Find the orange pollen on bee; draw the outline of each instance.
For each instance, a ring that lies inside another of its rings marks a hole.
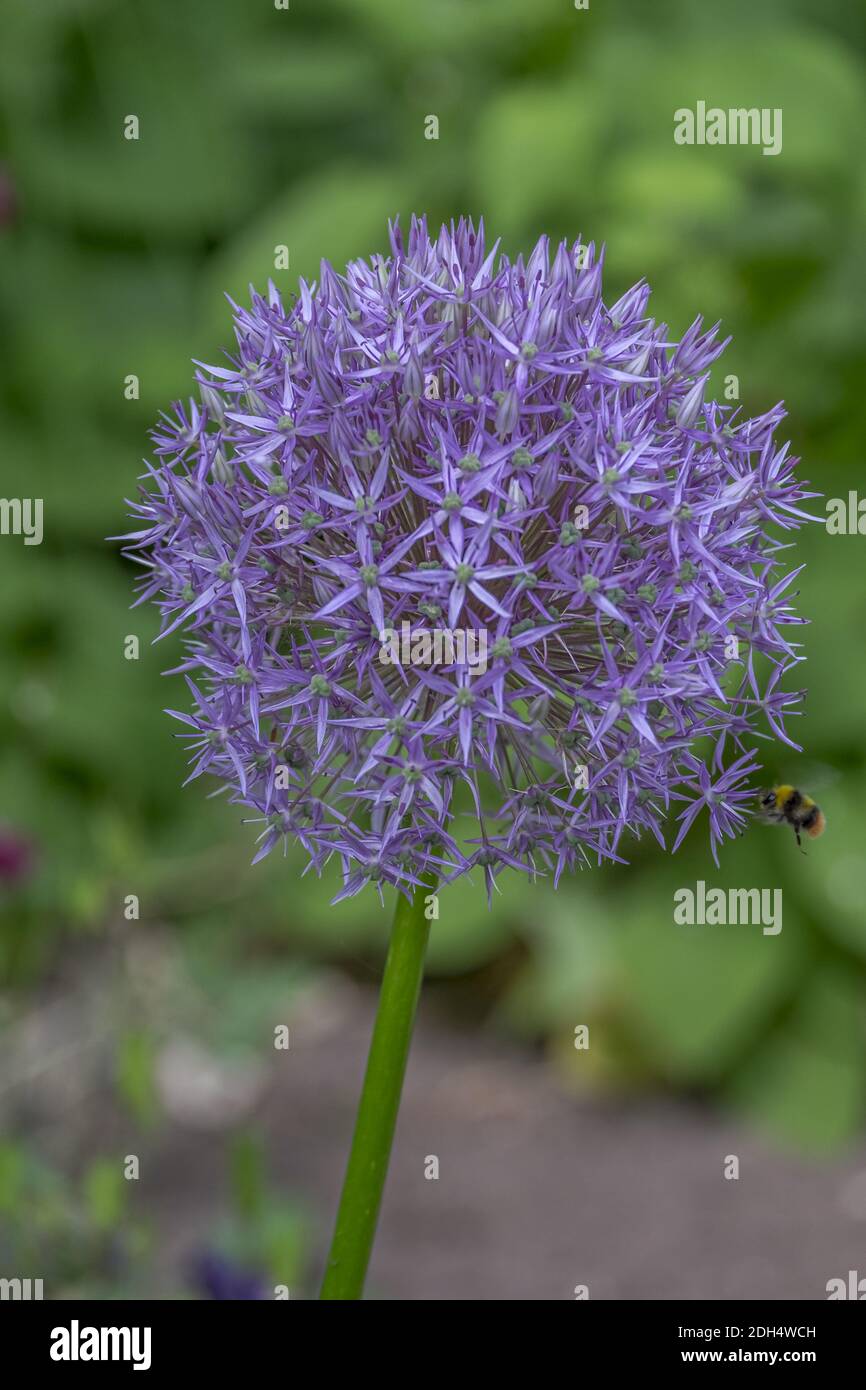
[[[826,827],[826,819],[823,813],[819,809],[816,819],[806,832],[809,837],[813,839],[822,835]]]

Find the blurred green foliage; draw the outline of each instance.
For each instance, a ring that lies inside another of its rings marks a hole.
[[[159,1266],[150,1227],[135,1214],[134,1181],[128,1181],[119,1155],[96,1157],[75,1180],[50,1165],[30,1144],[0,1142],[0,1261],[6,1276],[43,1280],[45,1297],[65,1299],[132,1299],[159,1296],[229,1298],[271,1298],[276,1285],[294,1290],[309,1271],[309,1219],[302,1207],[274,1192],[268,1180],[259,1146],[249,1134],[239,1133],[229,1154],[223,1218],[197,1250],[190,1252],[187,1268],[174,1271],[168,1281]]]
[[[213,999],[232,996],[243,1037],[264,1006],[268,963],[289,953],[313,962],[376,958],[390,917],[372,894],[330,909],[333,885],[302,877],[298,855],[249,870],[253,833],[222,800],[207,800],[202,782],[181,790],[185,759],[163,707],[185,702],[180,684],[159,674],[177,659],[177,644],[153,645],[154,615],[129,608],[133,573],[103,537],[119,532],[156,413],[189,390],[192,358],[215,361],[230,332],[225,292],[241,297],[271,276],[287,293],[326,256],[338,263],[384,246],[388,216],[425,210],[433,224],[468,211],[516,253],[541,233],[606,242],[609,299],[643,276],[654,286],[653,312],[680,333],[698,313],[734,334],[722,371],[737,373],[747,413],[787,399],[794,447],[820,492],[842,496],[862,478],[866,357],[866,173],[859,146],[866,116],[863,10],[842,0],[730,0],[723,6],[625,0],[576,12],[563,0],[318,1],[281,10],[226,1],[5,0],[0,65],[0,148],[15,207],[0,233],[1,419],[4,494],[45,497],[46,535],[40,548],[2,538],[0,713],[2,821],[35,843],[36,871],[4,889],[1,963],[8,978],[26,993],[69,951],[113,925],[138,934],[167,923],[198,962]],[[704,1090],[798,1144],[832,1147],[861,1129],[866,1091],[866,868],[861,807],[866,799],[862,705],[866,679],[864,538],[830,537],[817,525],[797,543],[790,562],[808,561],[799,603],[814,625],[805,630],[807,710],[797,729],[805,755],[768,745],[767,773],[801,781],[828,807],[829,833],[803,857],[786,834],[755,828],[712,866],[703,829],[693,831],[677,859],[637,844],[631,868],[584,873],[554,892],[507,879],[490,912],[480,884],[446,890],[432,938],[430,973],[494,984],[493,1023],[550,1042],[551,1054],[576,1086]],[[784,931],[776,938],[749,927],[674,928],[672,891],[700,878],[723,885],[784,887]],[[766,159],[757,148],[685,148],[673,144],[673,110],[697,102],[783,108],[784,152]],[[153,1113],[150,1045],[138,1026],[119,1041],[118,1086],[141,1123]],[[123,898],[138,894],[142,920],[123,923]],[[590,1053],[573,1049],[573,1028],[591,1025]],[[291,270],[274,271],[276,245],[289,246]],[[127,633],[142,640],[138,662],[122,655]],[[122,138],[127,114],[140,118],[139,141]],[[88,1191],[102,1211],[110,1195],[94,1177]],[[140,400],[124,399],[125,376],[139,376]],[[424,140],[427,115],[439,117],[439,140]]]
[[[151,1247],[146,1227],[131,1213],[128,1187],[119,1158],[99,1156],[74,1181],[56,1169],[30,1145],[5,1141],[0,1146],[0,1259],[5,1273],[16,1272],[13,1277],[43,1279],[47,1296],[104,1299],[117,1297],[120,1278],[127,1297],[143,1296]]]

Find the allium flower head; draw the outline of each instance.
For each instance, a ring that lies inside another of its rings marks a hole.
[[[681,837],[706,806],[712,845],[742,827],[756,764],[753,739],[784,733],[784,712],[801,697],[781,689],[785,670],[800,658],[781,629],[794,622],[778,535],[808,519],[788,448],[773,439],[783,408],[752,419],[706,398],[709,368],[726,344],[697,320],[678,343],[646,314],[650,288],[641,283],[606,308],[596,248],[538,242],[529,257],[511,262],[467,220],[429,237],[424,219],[413,219],[407,243],[393,224],[388,255],[351,263],[341,275],[328,262],[288,306],[274,287],[234,310],[237,345],[224,366],[198,366],[198,395],[154,430],[157,464],[148,469],[129,550],[147,568],[140,599],[157,598],[165,633],[184,627],[193,712],[177,712],[193,748],[193,776],[211,772],[261,820],[259,856],[295,837],[317,871],[336,855],[346,897],[371,882],[410,891],[426,870],[450,879],[480,865],[489,887],[506,866],[536,875],[622,857],[624,837],[649,831],[664,846],[664,823],[676,809]]]

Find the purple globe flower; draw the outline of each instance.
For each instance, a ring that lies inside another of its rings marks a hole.
[[[646,314],[650,288],[641,282],[608,308],[601,299],[601,261],[593,245],[551,248],[546,237],[513,264],[467,220],[429,237],[424,219],[413,219],[407,245],[397,224],[390,227],[390,255],[352,263],[339,275],[328,262],[288,307],[274,287],[234,310],[237,346],[224,367],[198,365],[198,398],[161,420],[129,550],[147,568],[140,597],[159,601],[165,633],[184,627],[193,712],[171,712],[188,727],[194,777],[208,771],[260,819],[259,857],[295,838],[317,872],[335,855],[343,868],[342,897],[389,882],[407,894],[431,871],[448,881],[479,865],[489,888],[506,866],[536,876],[622,857],[625,837],[650,833],[665,846],[665,822],[679,812],[675,847],[705,806],[713,850],[746,823],[759,737],[788,738],[783,718],[803,693],[782,690],[783,676],[801,658],[782,630],[795,622],[783,566],[784,534],[808,518],[788,447],[775,441],[781,405],[754,419],[705,398],[709,368],[727,345],[697,320],[678,343]]]

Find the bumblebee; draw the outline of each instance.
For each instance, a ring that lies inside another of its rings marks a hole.
[[[790,785],[778,785],[760,793],[760,809],[763,816],[768,822],[790,825],[794,830],[798,846],[801,846],[801,832],[812,839],[818,838],[824,831],[826,824],[824,813],[813,799],[797,788]]]

